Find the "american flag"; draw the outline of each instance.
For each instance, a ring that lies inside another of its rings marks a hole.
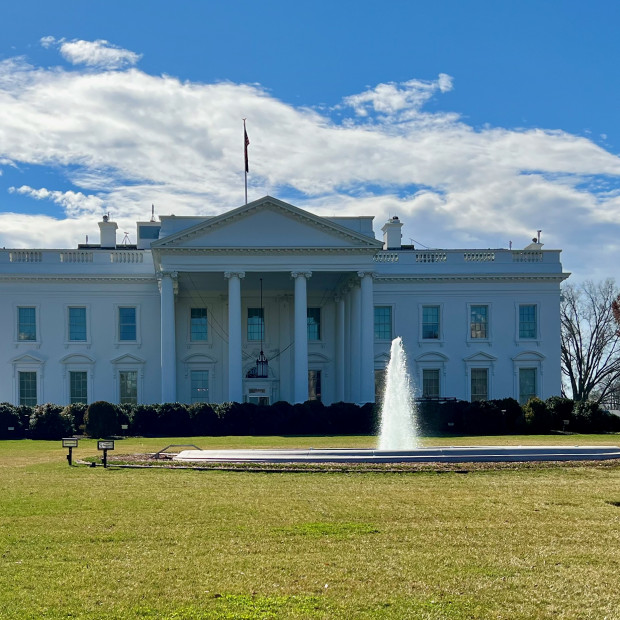
[[[245,126],[245,120],[244,122],[244,146],[245,168],[245,173],[249,172],[248,147],[250,143],[248,135]]]

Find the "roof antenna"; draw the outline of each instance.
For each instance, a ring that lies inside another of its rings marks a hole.
[[[150,222],[155,222],[154,209],[154,204],[152,204],[151,209],[151,217]]]
[[[538,230],[537,231],[537,243],[540,243],[540,239],[542,230],[540,229]]]
[[[122,241],[122,245],[126,245],[130,244],[129,234],[128,232],[124,232],[124,237]]]

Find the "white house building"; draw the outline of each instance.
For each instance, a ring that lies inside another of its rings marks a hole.
[[[560,393],[560,283],[565,279],[558,250],[543,250],[539,242],[520,250],[419,250],[401,244],[401,222],[394,216],[383,227],[383,242],[374,237],[371,217],[320,217],[268,196],[217,216],[161,216],[160,221],[138,222],[136,246],[117,245],[117,225],[106,217],[100,224],[100,244],[84,244],[75,249],[0,249],[0,400],[20,404],[108,401],[118,403],[253,401],[261,403],[308,400],[367,402],[375,400],[375,385],[387,363],[392,338],[402,336],[419,395],[473,400],[512,397],[522,401],[535,394],[543,398]]]

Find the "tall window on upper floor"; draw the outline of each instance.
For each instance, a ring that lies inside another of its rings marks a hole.
[[[248,308],[247,315],[247,341],[259,341],[264,340],[265,331],[264,330],[264,308]]]
[[[190,313],[190,340],[199,342],[208,340],[207,308],[191,308]]]
[[[87,339],[87,328],[86,307],[68,307],[68,327],[69,341],[74,342],[85,342]]]
[[[135,307],[119,307],[118,310],[119,332],[119,341],[137,341],[137,332],[136,309]]]
[[[36,311],[36,307],[18,307],[18,324],[17,328],[19,341],[37,341]]]
[[[19,405],[34,406],[37,404],[37,373],[34,371],[19,371]]]
[[[525,304],[519,306],[519,338],[526,339],[535,339],[537,336],[537,331],[538,327],[537,322],[537,306],[533,304]]]
[[[529,399],[537,396],[537,368],[519,368],[519,404],[525,404]]]
[[[87,372],[83,371],[69,371],[70,403],[81,403],[85,404],[88,402],[87,391]]]
[[[471,401],[484,401],[488,400],[489,391],[488,384],[488,368],[471,368],[470,381],[471,379]]]
[[[422,311],[422,339],[439,339],[440,335],[440,306],[423,306]]]
[[[470,305],[470,339],[488,339],[488,305]]]
[[[134,370],[119,371],[119,379],[120,387],[119,400],[120,404],[138,404],[138,372]]]
[[[374,306],[374,336],[375,340],[392,340],[392,306]]]
[[[307,307],[307,318],[308,340],[311,341],[317,341],[321,340],[321,309],[318,307]]]
[[[422,398],[438,398],[440,395],[440,369],[423,369],[422,374]]]

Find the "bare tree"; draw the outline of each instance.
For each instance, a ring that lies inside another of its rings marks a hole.
[[[561,317],[561,344],[562,372],[570,384],[573,399],[581,401],[592,399],[599,403],[603,401],[609,393],[616,389],[620,381],[620,332],[614,316],[614,302],[618,303],[619,299],[618,290],[613,279],[608,279],[599,283],[588,281],[578,286],[567,285],[562,288]]]

